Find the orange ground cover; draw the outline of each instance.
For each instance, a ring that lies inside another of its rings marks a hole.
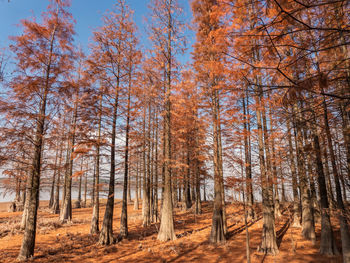
[[[129,222],[129,237],[114,245],[104,247],[96,244],[97,236],[91,236],[89,233],[92,208],[73,209],[73,223],[61,225],[58,220],[58,216],[49,213],[48,209],[42,208],[39,213],[37,237],[34,262],[168,262],[246,262],[246,251],[245,247],[246,235],[243,218],[243,206],[239,204],[231,204],[227,205],[228,229],[228,239],[226,244],[215,246],[207,242],[210,232],[212,209],[211,203],[204,203],[203,208],[203,215],[195,216],[192,211],[186,211],[176,210],[175,218],[177,241],[161,242],[157,241],[157,231],[160,223],[153,224],[146,228],[142,227],[141,210],[133,211],[133,205],[128,205]],[[278,256],[266,256],[256,251],[261,239],[261,228],[262,224],[261,213],[256,221],[249,224],[251,256],[252,262],[341,262],[341,256],[329,257],[319,255],[318,251],[321,225],[317,224],[317,242],[315,246],[301,238],[301,229],[294,228],[289,225],[290,214],[286,210],[276,223],[276,227],[280,252]],[[12,213],[0,212],[0,262],[14,262],[20,248],[22,237],[22,233],[19,227],[21,212]],[[116,236],[119,231],[121,203],[116,202],[114,216],[114,229]],[[335,231],[338,247],[340,247],[339,229],[335,224]],[[101,222],[103,216],[104,206],[103,205],[100,212]]]

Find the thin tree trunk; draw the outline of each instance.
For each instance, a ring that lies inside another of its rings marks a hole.
[[[87,171],[89,170],[87,166],[85,173],[85,174],[84,178],[85,176],[84,184],[84,198],[82,207],[86,208],[84,207],[86,207],[87,199],[87,178],[88,174]]]
[[[247,208],[248,206],[247,213],[248,213],[247,220],[251,220],[255,218],[255,214],[253,208],[253,198],[252,177],[251,157],[250,140],[250,117],[248,120],[248,111],[249,103],[248,105],[249,99],[247,95],[247,107],[246,105],[245,98],[244,96],[242,100],[243,108],[243,118],[244,134],[244,138],[245,160],[246,188],[247,204]]]
[[[102,108],[103,98],[101,93],[99,103],[98,130],[96,148],[96,157],[95,174],[94,172],[95,180],[94,202],[93,209],[92,218],[90,232],[92,234],[97,234],[99,231],[99,188],[100,166],[100,151],[101,137],[102,115]]]
[[[144,106],[143,121],[143,150],[142,154],[143,160],[142,159],[143,165],[143,189],[142,208],[143,222],[143,226],[149,226],[150,224],[149,199],[149,193],[148,172],[148,165],[146,161],[146,150],[148,143],[147,144],[146,133],[146,109]]]
[[[191,170],[190,161],[190,154],[189,145],[187,145],[187,170],[185,182],[185,198],[186,208],[187,210],[191,208],[192,204],[191,196],[190,185]]]
[[[60,212],[59,197],[60,188],[61,172],[62,161],[63,149],[63,142],[61,142],[60,148],[59,159],[57,176],[56,187],[54,202],[51,208],[52,212],[52,213],[57,214],[61,213]]]
[[[158,208],[158,133],[159,129],[158,124],[158,119],[156,116],[156,126],[155,145],[155,175],[154,186],[154,190],[155,208],[155,215],[156,221],[157,223],[159,219]]]
[[[134,210],[139,210],[139,193],[138,195],[139,189],[139,159],[137,155],[136,159],[137,157],[136,164],[136,168],[135,185],[135,195]]]
[[[50,193],[49,206],[50,210],[52,207],[54,202],[54,198],[55,194],[54,193],[55,189],[55,185],[57,169],[57,162],[59,151],[58,145],[56,145],[56,151],[55,156],[54,171],[52,179],[51,189]]]
[[[83,174],[82,176],[83,170],[83,159],[81,156],[81,165],[80,170],[81,174],[79,176],[79,180],[78,193],[78,197],[76,202],[75,203],[75,208],[81,208],[82,198],[81,200],[82,188],[82,182]]]
[[[129,193],[129,200],[131,201],[130,187],[130,183],[128,183],[129,165],[129,141],[130,119],[130,109],[131,87],[131,82],[132,66],[130,66],[129,71],[129,82],[128,91],[127,112],[126,128],[125,141],[125,146],[124,167],[124,177],[123,190],[122,209],[121,218],[120,229],[120,233],[121,237],[126,238],[128,235],[128,225],[127,204],[127,190]],[[129,184],[129,189],[128,187]]]

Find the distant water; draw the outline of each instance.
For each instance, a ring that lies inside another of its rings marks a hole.
[[[9,202],[13,201],[15,197],[15,193],[6,193],[5,197],[3,191],[0,187],[0,202]],[[39,200],[49,200],[50,198],[50,192],[47,190],[41,190],[40,193]],[[117,187],[115,193],[116,199],[122,199],[122,189],[119,189],[119,187]],[[72,190],[72,200],[77,199],[78,195],[78,190],[74,188]],[[105,196],[107,196],[107,193],[100,193],[100,197],[102,198]],[[87,199],[90,199],[92,197],[89,194],[90,190],[88,190],[87,197]],[[134,198],[134,192],[135,191],[131,190],[131,197]],[[60,188],[60,201],[62,197],[62,191]],[[82,192],[82,200],[84,197],[84,189]]]

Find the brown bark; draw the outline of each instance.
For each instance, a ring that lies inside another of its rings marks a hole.
[[[135,185],[135,197],[134,206],[134,210],[139,210],[139,193],[138,195],[139,189],[139,159],[137,155],[136,159],[137,157],[136,164],[136,168]]]
[[[111,153],[110,160],[110,176],[107,202],[103,221],[99,237],[98,243],[102,245],[109,245],[114,243],[115,239],[113,235],[113,219],[115,191],[115,159],[116,137],[116,131],[118,107],[119,92],[120,76],[120,66],[118,63],[117,68],[117,83],[115,91],[115,99],[113,109],[112,127],[111,134],[111,144],[110,149]]]
[[[346,212],[342,197],[342,193],[340,183],[339,174],[337,169],[335,156],[330,130],[328,116],[328,110],[325,98],[323,98],[324,121],[328,147],[330,153],[332,168],[336,189],[336,193],[338,213],[339,220],[340,224],[340,230],[342,243],[342,247],[343,261],[346,263],[350,262],[350,237],[347,220],[345,214]],[[322,91],[324,86],[325,82],[320,76],[320,85]]]
[[[129,192],[129,196],[131,196],[130,191],[130,182],[128,182],[129,166],[129,141],[130,119],[130,111],[131,89],[131,79],[132,67],[130,64],[129,73],[129,83],[128,90],[127,111],[126,128],[125,141],[125,145],[124,166],[124,176],[123,189],[122,210],[121,216],[120,231],[120,235],[124,238],[128,236],[128,226],[127,205],[127,191]],[[129,200],[131,200],[131,197],[129,197]],[[129,184],[129,189],[128,187]]]
[[[250,128],[249,105],[249,98],[247,93],[247,96],[242,98],[243,110],[243,114],[244,136],[244,152],[245,162],[246,188],[247,210],[247,221],[251,220],[255,218],[255,213],[253,209],[253,198],[252,175],[251,156],[250,133]],[[245,101],[247,98],[247,102]]]
[[[159,129],[158,124],[158,120],[156,116],[156,126],[155,145],[155,169],[154,188],[154,213],[156,222],[158,222],[159,218],[158,209],[158,131]]]
[[[74,151],[75,139],[76,133],[77,113],[78,106],[77,99],[74,105],[74,110],[72,118],[72,121],[69,134],[68,151],[67,150],[66,164],[67,170],[66,168],[65,175],[64,192],[60,214],[60,221],[63,222],[70,222],[72,219],[72,196],[71,198],[72,190],[72,186],[73,164],[73,160],[72,155]]]
[[[319,141],[319,135],[317,131],[315,131],[316,127],[314,127],[314,132],[313,136],[314,144],[314,149],[316,162],[316,166],[318,178],[319,190],[321,210],[321,233],[320,252],[321,254],[330,255],[334,255],[338,254],[338,252],[333,235],[332,227],[330,217],[329,203],[328,203],[326,182],[323,170],[322,159],[321,151]]]
[[[148,161],[149,154],[146,154],[147,150],[145,149],[149,149],[149,137],[146,138],[146,108],[144,108],[144,112],[143,114],[144,118],[143,127],[143,132],[144,136],[143,141],[143,189],[142,210],[143,220],[143,226],[149,226],[151,222],[150,221],[150,195],[149,197],[150,191],[150,185],[149,178],[150,174],[149,159]],[[150,103],[149,105],[149,110],[150,108]],[[148,129],[150,128],[149,126]]]
[[[262,92],[261,87],[259,87],[258,94],[256,98],[257,105],[256,112],[257,119],[258,137],[259,156],[260,168],[260,172],[262,188],[262,199],[263,221],[262,240],[258,250],[266,254],[270,254],[275,255],[279,252],[276,240],[275,222],[274,213],[274,208],[272,200],[271,186],[269,186],[268,170],[265,164],[264,143],[264,134],[263,127],[262,114],[260,110],[261,104]],[[268,152],[268,149],[265,150]]]
[[[296,139],[297,159],[297,163],[299,178],[300,189],[301,193],[302,215],[302,234],[304,238],[310,240],[314,243],[316,239],[315,233],[314,220],[312,211],[312,207],[309,189],[306,175],[305,162],[305,157],[303,141],[302,132],[302,125],[300,113],[300,110],[295,103],[294,106],[294,112],[297,116],[296,123]]]
[[[63,142],[61,142],[60,148],[59,159],[57,175],[56,186],[55,196],[53,204],[51,208],[53,214],[59,214],[60,213],[59,198],[60,187],[61,173],[62,158],[63,152]]]
[[[57,169],[57,161],[59,152],[59,148],[57,144],[56,147],[55,159],[53,171],[54,169],[54,171],[52,179],[50,194],[49,204],[49,208],[52,208],[54,201],[55,193],[55,185]]]
[[[185,194],[185,200],[186,208],[187,210],[191,208],[192,204],[191,196],[190,183],[191,173],[190,154],[189,145],[187,145],[187,159],[186,157],[187,165],[187,172],[185,176],[185,190],[184,188]]]
[[[275,141],[273,135],[271,139],[271,145],[272,155],[271,162],[272,168],[274,195],[273,193],[274,209],[274,214],[275,218],[279,217],[281,216],[280,205],[279,195],[278,188],[277,168],[277,159],[275,147]],[[271,133],[274,132],[274,117],[272,113],[272,104],[270,104],[269,114],[271,130]]]
[[[172,35],[172,0],[167,1],[167,18],[168,22],[167,29],[167,57],[166,55],[167,63],[166,76],[167,76],[165,96],[165,106],[164,127],[164,131],[165,135],[164,140],[165,153],[164,158],[164,192],[160,227],[158,235],[158,240],[163,241],[171,240],[175,240],[176,238],[174,229],[173,214],[172,191],[171,186],[171,168],[170,164],[171,160],[171,103],[170,98],[171,94],[172,82],[171,77],[172,79],[172,42],[173,44]]]
[[[98,123],[97,138],[96,149],[95,170],[94,176],[95,180],[94,189],[94,194],[93,209],[91,225],[90,230],[90,234],[97,234],[99,231],[99,207],[100,209],[99,202],[99,193],[100,185],[99,187],[100,169],[100,152],[101,136],[102,118],[102,114],[103,98],[101,93],[100,95],[99,105],[98,112]]]
[[[222,189],[223,183],[222,172],[221,151],[220,144],[219,139],[220,141],[219,131],[220,133],[219,113],[218,94],[217,90],[213,89],[211,93],[211,102],[212,106],[211,110],[213,131],[213,151],[214,173],[214,204],[212,220],[211,232],[209,240],[213,243],[221,243],[226,241],[225,233],[224,210]]]

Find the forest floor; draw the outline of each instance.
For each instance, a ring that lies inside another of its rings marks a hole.
[[[39,212],[35,256],[31,261],[38,262],[144,262],[203,262],[207,263],[214,262],[246,262],[246,233],[243,217],[244,213],[243,206],[237,203],[227,205],[228,241],[222,245],[213,245],[208,242],[208,237],[211,229],[212,203],[203,203],[203,214],[195,216],[192,211],[182,211],[176,208],[175,219],[175,229],[177,237],[176,241],[162,242],[157,241],[157,234],[159,227],[159,222],[147,227],[142,227],[141,208],[134,212],[132,203],[128,207],[128,213],[129,237],[113,245],[105,247],[97,244],[98,236],[89,235],[92,208],[73,209],[73,219],[72,223],[62,225],[58,220],[58,216],[50,213],[48,209],[44,208],[45,202],[42,207]],[[334,262],[342,262],[341,256],[334,257],[320,256],[318,252],[320,237],[320,225],[316,224],[317,240],[315,246],[309,241],[302,240],[301,229],[290,226],[290,213],[286,209],[281,217],[276,220],[276,228],[280,253],[276,256],[266,256],[256,251],[261,239],[262,220],[260,211],[256,220],[249,223],[250,245],[252,262]],[[19,252],[23,234],[19,227],[21,212],[10,213],[6,212],[0,212],[0,262],[14,262]],[[121,201],[116,201],[114,213],[114,234],[119,234],[121,207]],[[340,236],[337,221],[333,218],[334,230],[338,247],[340,247]],[[100,212],[100,222],[102,222],[105,207],[102,205]]]

